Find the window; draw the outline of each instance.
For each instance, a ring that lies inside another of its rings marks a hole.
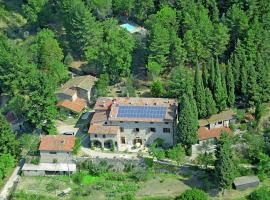
[[[121,143],[124,144],[125,144],[125,137],[121,137]]]
[[[150,124],[153,124],[153,122],[150,122]]]
[[[106,138],[106,135],[103,135],[103,138]]]
[[[135,132],[139,132],[139,128],[135,128],[134,130]]]
[[[165,122],[165,124],[170,124],[167,122]]]
[[[56,154],[56,152],[49,152],[49,154]]]
[[[135,123],[138,123],[138,121],[135,121]]]
[[[120,132],[124,132],[124,127],[120,127]]]
[[[123,121],[120,121],[120,123],[123,123]]]
[[[219,121],[218,124],[221,125],[222,123],[222,121]]]
[[[166,133],[170,133],[170,128],[163,128],[163,132]]]
[[[152,127],[150,128],[150,132],[156,132],[156,129]]]
[[[95,134],[94,137],[97,138],[97,134]]]

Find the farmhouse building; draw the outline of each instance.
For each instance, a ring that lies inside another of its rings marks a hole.
[[[199,123],[200,127],[205,127],[211,130],[211,129],[225,127],[229,127],[230,123],[234,123],[235,121],[235,112],[231,109],[229,109],[222,112],[211,116],[210,118],[206,119],[199,120]]]
[[[159,138],[163,139],[165,144],[171,147],[174,143],[175,132],[177,117],[177,108],[178,104],[176,99],[150,98],[140,98],[119,97],[115,98],[99,98],[96,103],[94,108],[95,112],[91,121],[89,129],[89,133],[91,142],[94,146],[109,148],[115,147],[119,150],[124,150],[129,149],[135,146],[140,147],[149,145]]]
[[[82,111],[87,105],[88,104],[92,103],[95,94],[95,90],[94,86],[97,79],[94,77],[90,75],[85,75],[87,76],[77,76],[72,78],[59,88],[56,94],[58,101],[57,105],[64,108],[68,109],[76,113],[78,113]]]
[[[195,158],[198,154],[206,152],[208,153],[216,151],[215,150],[217,141],[220,137],[223,132],[225,132],[229,134],[233,134],[230,128],[229,127],[230,123],[234,123],[235,119],[235,113],[231,110],[227,110],[218,114],[212,115],[210,118],[206,119],[199,120],[199,124],[200,126],[198,130],[198,143],[193,145],[192,146],[192,158]]]
[[[71,155],[73,148],[75,144],[75,136],[55,135],[42,136],[39,148],[40,154],[40,162],[45,163],[67,163],[72,162],[72,155]]]

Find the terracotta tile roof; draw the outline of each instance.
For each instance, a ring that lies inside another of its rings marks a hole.
[[[93,124],[91,125],[90,126],[88,132],[90,134],[114,134],[114,135],[119,133],[119,126],[115,126],[103,125],[97,124]]]
[[[230,134],[232,133],[231,129],[227,127],[217,128],[216,128],[209,130],[208,128],[204,127],[200,127],[198,130],[198,136],[200,141],[208,139],[213,138],[219,139],[222,132],[226,132]]]
[[[82,112],[82,111],[86,106],[87,105],[85,101],[85,100],[78,98],[76,100],[72,101],[67,100],[61,101],[57,103],[57,106],[66,108],[74,112],[78,113]]]
[[[124,97],[117,97],[112,99],[113,104],[112,102],[111,110],[109,116],[109,120],[112,121],[131,121],[152,122],[170,122],[174,120],[175,116],[176,116],[178,103],[176,99],[160,98],[140,98],[132,97],[134,98]],[[143,117],[133,118],[119,117],[117,116],[119,108],[119,105],[132,106],[147,106],[156,107],[154,106],[161,107],[166,107],[166,113],[164,118],[163,119],[159,118],[141,118]]]
[[[98,123],[105,123],[103,122],[107,121],[109,112],[106,110],[104,111],[98,111],[94,113],[92,118],[91,120],[91,124]]]
[[[100,97],[102,98],[98,98],[94,107],[94,109],[95,111],[100,110],[106,110],[110,109],[110,108],[112,104],[112,98]]]
[[[54,135],[53,135],[46,135],[48,136],[43,136],[40,143],[39,150],[44,151],[68,151],[66,152],[72,151],[73,146],[74,148],[75,141],[75,137],[73,136]]]
[[[235,112],[231,109],[227,110],[226,110],[220,113],[213,115],[209,118],[207,119],[203,119],[199,120],[199,122],[200,126],[205,126],[209,124],[210,123],[214,123],[220,121],[229,120],[234,118]]]

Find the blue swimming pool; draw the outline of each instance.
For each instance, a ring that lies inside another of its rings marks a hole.
[[[130,32],[133,32],[136,28],[136,27],[130,24],[126,23],[126,24],[119,25],[124,28]]]

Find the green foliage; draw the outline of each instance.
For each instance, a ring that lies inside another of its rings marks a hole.
[[[170,75],[169,82],[168,80],[167,96],[175,98],[181,98],[184,94],[191,95],[192,95],[193,91],[193,75],[192,71],[183,66],[179,66],[181,67],[177,67],[173,70],[172,71]]]
[[[177,130],[177,136],[178,142],[179,142],[183,145],[186,150],[191,148],[192,144],[194,144],[197,142],[198,138],[197,132],[198,126],[197,128],[198,120],[194,115],[194,114],[190,100],[185,94],[181,99],[180,102],[181,102],[179,112],[179,120]]]
[[[76,138],[74,148],[73,146],[73,150],[72,153],[76,155],[79,151],[81,146],[81,139],[80,138]]]
[[[137,168],[132,172],[131,178],[135,180],[136,181],[142,182],[143,181],[147,181],[151,176],[151,171],[150,173],[149,169]]]
[[[194,97],[196,101],[198,112],[199,118],[203,118],[207,116],[206,104],[206,100],[204,87],[202,79],[201,71],[200,70],[198,65],[196,68],[196,69],[194,81],[195,85],[195,89],[194,93],[195,93]]]
[[[19,155],[18,149],[19,145],[18,141],[16,139],[15,135],[12,131],[10,125],[6,120],[3,115],[0,114],[0,155],[9,154],[16,157],[18,155]]]
[[[154,61],[149,61],[147,66],[148,72],[149,70],[149,75],[150,79],[154,80],[155,79],[158,77],[161,71],[161,65],[158,63]]]
[[[206,193],[199,189],[192,188],[194,189],[189,189],[182,193],[180,196],[176,197],[176,200],[207,200],[209,199]]]
[[[102,34],[101,26],[97,23],[95,19],[84,4],[83,0],[64,0],[59,2],[60,6],[60,10],[63,15],[64,24],[67,31],[68,39],[71,43],[72,49],[80,54],[80,56],[85,56],[86,59],[91,62],[96,60],[99,50],[101,44],[102,44],[101,40]]]
[[[226,76],[227,89],[228,91],[227,90],[228,96],[228,105],[231,107],[233,107],[235,103],[235,86],[233,74],[231,63],[228,63],[227,67]]]
[[[144,161],[145,165],[149,168],[152,168],[153,166],[153,158],[145,157],[144,156]]]
[[[237,163],[235,162],[235,158],[234,151],[232,147],[232,141],[228,134],[225,132],[221,134],[220,142],[219,140],[216,150],[216,155],[215,170],[219,188],[222,190],[231,187],[236,174],[236,169]]]
[[[15,159],[14,156],[4,153],[6,154],[1,153],[0,156],[0,180],[4,179],[8,174],[7,174],[9,171],[10,170],[14,167],[16,162],[15,163]]]
[[[163,86],[161,81],[159,80],[155,80],[157,81],[152,82],[151,89],[151,93],[153,97],[162,97],[164,95],[165,91],[164,87]]]
[[[208,166],[213,166],[215,161],[214,155],[213,153],[209,153],[205,152],[206,153],[199,154],[197,158],[197,161],[199,165],[202,165],[207,169]]]
[[[207,117],[211,117],[210,116],[217,113],[216,103],[215,102],[212,94],[209,88],[206,88],[205,91],[206,105],[207,113]]]
[[[259,159],[258,168],[258,174],[260,179],[263,180],[270,176],[270,157],[267,155],[263,153],[259,152],[258,159]]]
[[[32,23],[37,22],[39,13],[43,10],[46,4],[47,4],[49,0],[27,0],[25,4],[22,5],[22,7],[23,11],[30,23]]]
[[[108,92],[109,81],[109,77],[107,73],[103,74],[101,74],[96,84],[97,90],[97,94],[99,97],[103,97],[107,96]]]
[[[121,77],[126,77],[130,75],[132,58],[131,54],[135,46],[135,42],[133,37],[124,29],[120,29],[113,23],[106,31],[104,41],[100,50],[99,54],[99,58],[103,67],[103,71],[109,74],[109,78],[111,83],[115,83],[119,82]]]
[[[185,149],[181,146],[183,145],[178,144],[177,145],[167,151],[168,158],[169,158],[176,161],[178,165],[183,164],[185,156]]]
[[[248,200],[269,200],[270,198],[270,191],[268,187],[262,187],[258,189],[253,192],[248,196]]]

